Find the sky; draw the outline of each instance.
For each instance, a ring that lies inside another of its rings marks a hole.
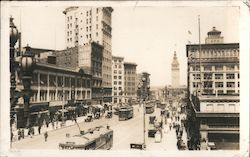
[[[137,72],[147,72],[151,74],[150,78],[152,86],[162,86],[171,84],[171,64],[173,57],[174,51],[176,51],[180,67],[180,84],[186,85],[187,75],[187,65],[186,50],[185,45],[189,42],[197,44],[199,40],[198,25],[198,15],[200,15],[201,39],[201,43],[204,43],[208,32],[215,26],[217,30],[221,31],[225,43],[230,43],[239,42],[239,7],[197,7],[149,6],[145,7],[121,6],[115,6],[112,15],[112,55],[124,57],[126,62],[135,62],[137,65]],[[11,7],[10,13],[14,18],[14,22],[17,27],[22,33],[22,47],[28,44],[32,47],[50,49],[57,49],[61,50],[65,48],[65,21],[62,11],[67,7],[59,6],[44,7],[38,6],[19,7]],[[188,31],[192,32],[189,35]]]

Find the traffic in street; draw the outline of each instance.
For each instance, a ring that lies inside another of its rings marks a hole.
[[[12,147],[16,149],[59,149],[59,143],[64,140],[69,136],[79,135],[81,131],[86,131],[91,128],[94,128],[100,126],[104,127],[108,127],[113,130],[113,145],[111,150],[129,150],[131,144],[143,144],[143,104],[137,104],[133,106],[133,117],[129,119],[125,120],[120,120],[118,115],[113,114],[112,118],[108,118],[103,115],[98,119],[94,119],[90,121],[85,121],[86,116],[77,118],[77,123],[74,122],[72,125],[48,131],[48,136],[46,142],[45,139],[44,134],[37,135],[32,137],[28,137],[24,139],[17,141],[13,142]],[[175,126],[181,125],[181,119],[185,119],[185,114],[175,111],[170,110],[167,112],[167,109],[170,109],[167,104],[165,109],[168,116],[162,115],[162,108],[157,107],[157,105],[153,105],[154,111],[150,114],[145,113],[145,150],[178,150],[177,144],[178,142],[178,137],[176,131]],[[154,136],[150,138],[148,133],[150,129],[158,127],[156,125],[161,123],[162,126],[158,129],[159,132],[156,131]],[[187,136],[185,131],[182,127],[182,139],[184,147],[186,148],[187,141]],[[153,124],[150,124],[150,117],[155,117]],[[178,106],[177,102],[172,103],[176,106]]]

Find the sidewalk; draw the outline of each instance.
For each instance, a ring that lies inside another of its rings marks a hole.
[[[172,127],[170,131],[169,125],[172,119],[168,118],[167,122],[168,123],[163,125],[163,129],[162,131],[163,135],[161,141],[162,142],[157,143],[155,142],[155,138],[148,138],[148,146],[147,150],[163,150],[161,151],[170,150],[178,150],[177,145],[177,139],[175,129]],[[183,130],[182,139],[186,146],[187,149],[187,134],[184,128]]]
[[[34,136],[41,135],[46,131],[48,132],[57,130],[63,128],[71,126],[75,124],[76,124],[74,120],[73,121],[71,120],[67,120],[64,125],[65,126],[62,126],[62,122],[59,122],[54,124],[54,129],[51,122],[50,124],[49,122],[49,126],[44,125],[41,127],[41,131],[39,135],[38,129],[38,126],[33,127],[34,129]],[[13,136],[13,140],[12,142],[18,141],[18,131],[17,129],[13,131],[14,137]],[[79,123],[84,122],[84,121],[86,117],[87,116],[83,116],[81,117],[77,117],[77,123]],[[28,134],[28,129],[24,129],[24,139],[27,138],[31,138]],[[19,139],[22,140],[22,139],[23,138]]]

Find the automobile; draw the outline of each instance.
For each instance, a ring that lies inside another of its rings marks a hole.
[[[85,122],[89,122],[93,120],[93,115],[89,113],[87,115],[87,119],[86,117]]]
[[[154,138],[157,131],[158,130],[154,127],[152,127],[148,129],[148,137],[153,137]]]
[[[142,150],[146,149],[146,145],[142,143],[131,143],[130,145],[130,149],[138,149]]]
[[[211,150],[216,150],[217,149],[215,143],[213,142],[208,142],[208,149]]]
[[[95,118],[98,119],[99,119],[101,115],[100,116],[100,112],[96,112],[95,114]]]
[[[112,118],[112,114],[113,115],[112,111],[107,111],[106,118]]]

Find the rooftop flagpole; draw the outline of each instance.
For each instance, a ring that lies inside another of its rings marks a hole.
[[[199,60],[200,74],[200,89],[199,90],[201,95],[202,91],[202,79],[201,66],[201,45],[200,32],[200,15],[198,15],[198,19],[199,33]]]

